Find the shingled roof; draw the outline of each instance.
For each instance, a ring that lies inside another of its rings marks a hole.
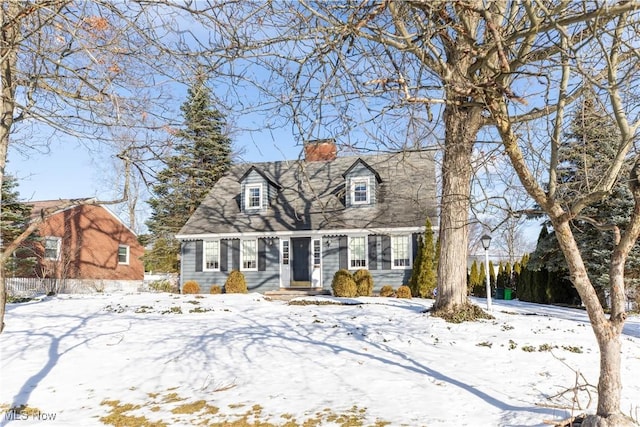
[[[176,236],[182,239],[193,239],[205,235],[313,230],[325,230],[329,231],[381,229],[401,227],[423,227],[427,216],[436,224],[436,200],[434,151],[404,151],[397,153],[339,157],[330,161],[286,161],[242,164],[233,166],[214,186],[205,199]],[[377,182],[376,205],[345,207],[345,196],[347,192],[344,175],[360,160],[375,174]],[[277,193],[266,210],[258,213],[243,212],[240,207],[241,180],[253,169],[277,187]]]

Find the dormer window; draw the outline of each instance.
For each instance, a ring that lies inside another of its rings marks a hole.
[[[369,204],[370,200],[369,178],[358,178],[352,180],[351,187],[351,200],[353,205],[360,204]]]
[[[246,186],[246,192],[245,197],[246,209],[260,209],[262,206],[262,184],[252,184]]]

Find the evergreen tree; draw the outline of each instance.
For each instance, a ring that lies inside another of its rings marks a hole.
[[[489,262],[489,269],[490,281],[490,285],[492,290],[495,289],[496,285],[496,273],[493,262],[491,259]]]
[[[468,289],[470,294],[474,292],[474,290],[481,282],[480,283],[480,278],[477,260],[474,260],[471,267],[469,278]]]
[[[474,296],[479,297],[486,297],[486,276],[487,278],[486,272],[485,263],[481,261],[479,271],[479,280],[477,285],[474,289]]]
[[[425,231],[423,236],[418,239],[418,249],[409,283],[412,295],[424,298],[431,297],[436,286],[436,272],[435,255],[436,249],[434,245],[434,239],[432,225],[428,217],[425,224]]]
[[[173,155],[165,160],[166,167],[156,176],[157,182],[152,188],[153,195],[149,200],[152,212],[147,224],[153,240],[153,249],[145,255],[145,262],[148,267],[158,271],[177,268],[177,264],[170,260],[177,260],[180,245],[175,241],[174,236],[186,222],[200,204],[214,184],[228,169],[231,163],[231,140],[225,133],[226,120],[221,112],[214,108],[211,91],[206,87],[204,78],[198,78],[193,87],[189,88],[187,98],[181,109],[184,119],[184,127],[175,133],[178,142],[175,146]]]
[[[30,219],[31,207],[20,201],[19,193],[16,189],[18,184],[14,177],[5,174],[1,189],[2,193],[2,201],[0,215],[0,243],[2,243],[0,250],[4,249],[4,244],[12,242],[25,230]],[[29,248],[28,241],[34,242],[37,238],[34,234],[25,241],[25,244],[15,251],[14,256],[8,259],[3,266],[3,277],[22,276],[30,276],[35,263],[35,256]]]
[[[496,287],[499,288],[505,288],[507,283],[507,279],[505,275],[505,270],[502,261],[499,262],[497,277],[496,278]]]
[[[562,167],[559,177],[557,194],[560,199],[572,200],[594,187],[616,154],[614,148],[620,136],[611,116],[598,105],[596,97],[591,93],[587,93],[574,113],[569,132],[559,150],[559,156]],[[581,219],[577,219],[572,223],[574,236],[581,251],[592,284],[595,288],[602,303],[606,308],[605,295],[609,279],[609,261],[614,243],[611,231],[604,231]],[[604,202],[599,202],[584,210],[582,215],[602,224],[614,224],[623,229],[631,214],[634,202],[627,183],[620,181],[612,189],[613,194]],[[536,249],[532,255],[530,266],[537,271],[545,268],[553,277],[560,278],[568,276],[566,262],[555,237],[555,233],[552,229],[545,238],[539,238]],[[631,273],[640,267],[640,248],[636,245],[629,255],[626,267]],[[627,278],[629,288],[637,286],[637,275],[629,274]],[[559,289],[550,291],[549,295],[573,295],[573,293]],[[565,280],[554,280],[550,285],[565,284]]]
[[[513,276],[512,267],[510,262],[507,262],[504,269],[505,282],[504,285],[505,288],[512,288],[513,286]]]

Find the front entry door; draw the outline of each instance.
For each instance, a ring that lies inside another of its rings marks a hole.
[[[291,252],[293,275],[293,281],[300,282],[306,282],[310,281],[310,272],[309,268],[310,260],[310,244],[311,238],[308,237],[291,238]]]

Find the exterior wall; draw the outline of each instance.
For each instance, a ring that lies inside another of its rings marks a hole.
[[[181,252],[181,287],[186,281],[193,280],[198,282],[202,293],[209,293],[212,285],[223,287],[230,272],[235,269],[240,271],[244,274],[249,292],[261,292],[280,289],[279,276],[280,272],[279,259],[279,239],[268,239],[261,251],[259,249],[258,258],[264,256],[264,271],[244,271],[239,264],[239,255],[234,248],[233,241],[239,242],[239,239],[227,239],[220,242],[227,245],[225,261],[221,259],[221,269],[216,271],[205,271],[197,266],[196,241],[183,241]],[[257,263],[263,263],[259,259]]]
[[[144,268],[141,258],[144,253],[144,249],[137,240],[137,236],[110,212],[103,207],[94,205],[80,205],[52,215],[41,225],[38,232],[41,237],[59,237],[61,241],[58,261],[44,259],[44,251],[41,244],[35,249],[39,256],[38,276],[72,279],[121,280],[142,280],[144,276]],[[129,245],[129,264],[118,263],[118,245]]]
[[[411,269],[383,269],[382,261],[383,257],[383,251],[380,236],[373,237],[369,235],[367,241],[375,241],[375,246],[370,245],[368,249],[369,253],[367,270],[369,270],[374,280],[374,292],[378,291],[385,285],[390,285],[396,288],[401,285],[407,284],[411,275]],[[323,284],[325,289],[331,289],[331,283],[334,275],[339,269],[348,267],[346,264],[347,255],[343,253],[341,262],[341,251],[346,251],[347,240],[347,236],[325,236],[322,241],[323,253],[322,267],[323,279]],[[357,269],[346,268],[353,274]],[[413,258],[415,258],[416,247],[414,243]],[[376,260],[375,265],[371,263],[372,258]]]
[[[238,269],[244,274],[250,292],[262,292],[280,289],[280,239],[275,238],[271,239],[260,239],[266,242],[258,245],[258,257],[259,271],[244,271],[239,264],[240,257],[235,248],[239,247],[240,239],[224,239],[219,241],[228,248],[220,253],[226,255],[220,261],[220,271],[203,271],[202,264],[203,260],[202,255],[197,255],[198,241],[182,241],[181,286],[187,281],[192,280],[198,282],[202,293],[208,293],[212,285],[223,286],[231,270]],[[390,285],[396,288],[403,284],[407,284],[411,275],[411,269],[392,269],[389,249],[384,246],[389,244],[384,242],[389,236],[373,235],[368,235],[368,257],[367,268],[371,273],[374,280],[374,292],[378,291],[385,285]],[[322,288],[331,290],[331,283],[334,275],[339,269],[348,267],[347,245],[348,235],[326,235],[321,237],[321,264]],[[412,244],[412,261],[415,257],[417,249],[416,240],[418,235],[414,233],[411,238]],[[358,268],[348,269],[351,273],[355,272]],[[312,249],[309,256],[313,256]]]

